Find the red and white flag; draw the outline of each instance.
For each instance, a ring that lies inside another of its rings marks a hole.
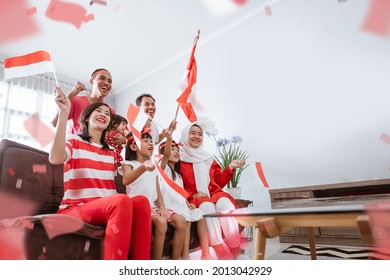
[[[127,114],[127,119],[129,123],[130,129],[134,137],[135,142],[138,147],[141,147],[141,133],[146,122],[148,121],[149,117],[147,114],[138,107],[131,103],[128,109]]]
[[[160,182],[161,183],[165,185],[162,187],[167,187],[172,189],[186,199],[190,196],[186,190],[180,186],[170,178],[168,177],[159,164],[159,162],[163,155],[159,154],[154,156],[154,161],[157,172],[160,179],[161,179]]]
[[[4,59],[4,73],[5,79],[9,79],[28,76],[50,72],[55,73],[55,69],[48,52],[41,50],[28,54]]]
[[[182,84],[181,94],[176,100],[183,111],[187,118],[191,122],[196,122],[197,118],[196,114],[193,108],[193,103],[195,103],[195,86],[197,79],[197,66],[194,54],[195,54],[196,47],[199,36],[199,31],[198,35],[195,39],[190,58],[186,70]]]

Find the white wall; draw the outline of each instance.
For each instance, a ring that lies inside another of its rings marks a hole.
[[[262,13],[258,14],[221,35],[203,44],[201,35],[196,54],[198,69],[197,98],[203,109],[197,114],[207,116],[214,121],[219,132],[217,137],[229,138],[234,134],[244,138],[243,146],[250,154],[250,162],[261,161],[270,188],[276,188],[389,178],[390,156],[390,146],[379,139],[381,133],[390,133],[390,85],[389,81],[390,65],[390,38],[384,38],[361,31],[360,26],[367,11],[369,1],[349,1],[341,5],[336,1],[322,1],[302,0],[298,1],[283,1],[272,7],[273,15],[268,17]],[[165,127],[175,115],[179,86],[189,57],[185,56],[115,96],[117,112],[125,115],[129,103],[135,101],[136,96],[144,92],[150,92],[157,100],[156,120]],[[268,191],[261,184],[251,168],[243,172],[243,198],[253,199],[255,205],[263,204],[269,205]],[[179,140],[181,130],[188,122],[180,111],[179,126],[173,138]],[[207,148],[212,152],[217,153],[213,139],[205,139]]]

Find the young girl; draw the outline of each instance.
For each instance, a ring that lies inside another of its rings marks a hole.
[[[121,153],[123,149],[123,145],[118,143],[117,141],[113,141],[114,138],[119,134],[125,137],[125,133],[126,127],[128,123],[127,119],[117,114],[112,114],[111,116],[111,120],[105,139],[107,143],[115,149],[116,158],[116,162],[117,166],[119,166],[123,160]]]
[[[203,123],[201,121],[187,125],[182,131],[181,140],[184,144],[181,148],[180,160],[180,169],[182,176],[184,187],[191,196],[189,200],[207,214],[215,212],[228,212],[235,209],[234,200],[230,195],[222,190],[222,189],[231,179],[235,169],[245,164],[245,161],[237,160],[232,161],[226,169],[222,171],[220,166],[216,161],[213,155],[203,149],[203,131],[202,126],[207,127],[207,123]],[[234,258],[241,254],[239,229],[237,221],[233,218],[224,217],[217,219],[206,219],[207,229],[210,243],[217,255],[219,259],[225,259]],[[229,250],[225,250],[224,242],[222,230]]]
[[[165,208],[164,202],[162,197],[155,167],[150,161],[154,148],[154,144],[151,136],[148,131],[141,131],[142,138],[140,148],[136,144],[132,133],[129,133],[126,138],[128,141],[126,145],[125,158],[123,162],[123,184],[126,185],[126,192],[131,197],[138,195],[142,195],[147,197],[150,203],[152,220],[153,233],[151,259],[162,259],[166,231],[168,222],[175,230],[173,240],[171,259],[179,259],[182,253],[186,226],[186,222],[183,216],[175,213],[171,210]]]
[[[164,189],[162,192],[166,206],[172,208],[175,212],[179,213],[185,217],[187,223],[184,247],[182,257],[182,259],[189,259],[189,252],[190,234],[191,222],[196,222],[197,232],[199,239],[202,252],[201,259],[213,259],[210,253],[207,231],[205,222],[203,218],[203,212],[192,203],[189,203],[184,197],[168,187]],[[166,175],[178,185],[183,188],[183,183],[180,171],[180,157],[178,144],[173,141],[171,137],[167,137],[167,141],[159,145],[159,153],[165,155],[160,162],[161,169],[162,168]]]
[[[50,162],[55,165],[64,164],[64,195],[57,213],[75,216],[94,225],[106,225],[103,245],[103,259],[127,259],[129,254],[131,259],[140,259],[145,260],[150,259],[150,207],[148,201],[143,197],[136,197],[130,198],[126,195],[117,193],[114,178],[116,169],[114,159],[114,153],[104,140],[105,133],[110,122],[111,114],[110,108],[105,103],[97,102],[91,104],[84,109],[81,116],[82,133],[77,135],[71,134],[66,137],[66,126],[71,104],[60,88],[55,88],[56,96],[55,101],[59,109],[59,114],[55,138],[50,151],[49,158]]]

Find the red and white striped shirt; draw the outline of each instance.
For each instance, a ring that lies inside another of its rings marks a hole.
[[[74,134],[68,135],[65,150],[67,156],[64,165],[64,195],[59,209],[61,210],[73,206],[81,205],[94,199],[107,196],[112,195],[117,193],[114,178],[116,173],[115,160],[115,152],[112,150],[102,149],[102,145],[87,142],[79,136]]]

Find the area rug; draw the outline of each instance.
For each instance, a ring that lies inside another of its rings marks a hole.
[[[316,252],[317,256],[322,256],[343,259],[386,259],[386,256],[384,256],[378,252],[365,248],[348,248],[326,247],[317,247]],[[310,256],[310,250],[309,246],[299,245],[293,245],[282,251],[282,253],[295,254],[301,255]],[[387,260],[390,257],[390,256],[387,256]]]

